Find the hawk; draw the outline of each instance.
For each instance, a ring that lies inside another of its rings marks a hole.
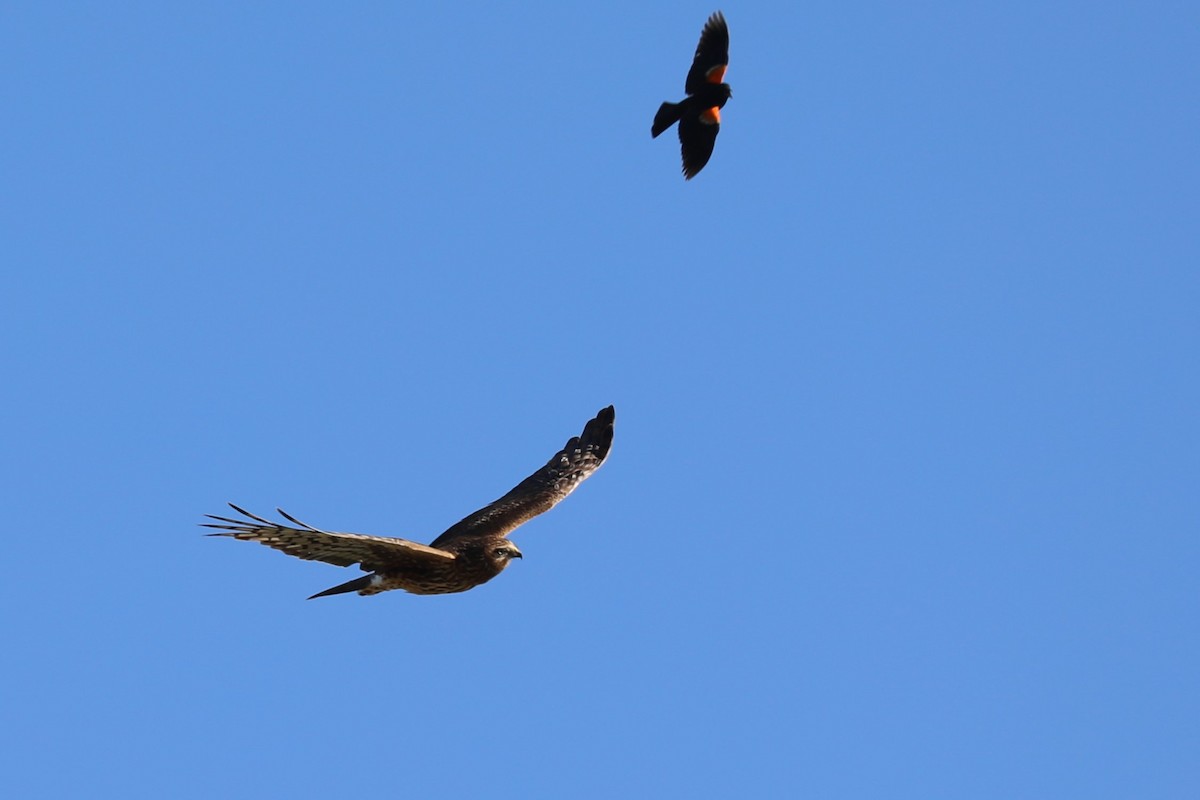
[[[499,499],[459,521],[426,546],[406,539],[319,530],[277,509],[291,525],[275,523],[230,504],[244,519],[205,515],[216,522],[201,525],[221,531],[210,535],[258,542],[298,558],[321,561],[343,567],[357,564],[369,574],[313,595],[308,599],[351,592],[366,596],[398,588],[417,594],[461,593],[490,580],[523,554],[507,537],[515,528],[559,503],[604,462],[613,440],[615,411],[611,404],[587,422],[580,436],[571,438],[547,463]]]
[[[720,126],[720,110],[731,96],[731,87],[723,82],[728,63],[729,34],[724,15],[719,10],[710,16],[702,30],[693,61],[685,82],[685,99],[678,103],[663,102],[656,114],[651,129],[653,139],[677,122],[682,155],[682,172],[687,180],[693,178],[709,162]]]

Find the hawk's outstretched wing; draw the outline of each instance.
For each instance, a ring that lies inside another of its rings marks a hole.
[[[547,511],[567,496],[602,464],[608,454],[613,438],[615,411],[611,405],[601,410],[586,426],[580,436],[574,437],[540,469],[524,480],[501,498],[468,516],[447,530],[431,543],[431,547],[441,547],[453,539],[468,536],[504,536],[531,518]]]
[[[224,536],[247,541],[255,541],[301,559],[320,561],[344,567],[359,563],[364,571],[392,570],[434,562],[453,561],[456,557],[453,553],[399,538],[322,531],[304,523],[277,509],[280,514],[297,527],[284,526],[254,515],[231,503],[230,507],[247,518],[242,520],[210,515],[205,515],[218,522],[203,525],[221,531],[210,536]]]
[[[704,83],[722,83],[728,63],[729,33],[726,21],[721,12],[717,10],[706,22],[701,34],[690,70],[685,83],[685,90],[688,95],[695,94]]]

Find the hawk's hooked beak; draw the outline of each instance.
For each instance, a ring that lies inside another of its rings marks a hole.
[[[519,558],[523,559],[523,554],[519,551],[514,550],[512,553],[512,557]]]

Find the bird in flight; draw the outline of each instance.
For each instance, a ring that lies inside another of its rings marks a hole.
[[[728,63],[729,32],[723,14],[719,10],[710,16],[702,30],[693,61],[685,82],[686,97],[679,103],[664,102],[656,113],[651,130],[653,139],[677,122],[682,154],[682,172],[689,181],[709,162],[720,126],[720,110],[731,96],[731,87],[723,82]]]
[[[460,593],[491,580],[522,554],[507,537],[515,528],[559,503],[604,462],[613,440],[615,411],[611,404],[587,422],[580,436],[571,438],[547,463],[499,499],[457,522],[428,545],[397,538],[323,531],[298,520],[277,508],[278,512],[293,525],[277,524],[230,504],[244,519],[205,515],[216,522],[201,525],[221,531],[210,535],[258,542],[301,559],[321,561],[343,567],[358,563],[366,575],[318,593],[309,598],[352,592],[367,596],[398,588],[417,594]]]

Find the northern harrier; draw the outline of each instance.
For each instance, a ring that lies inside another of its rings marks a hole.
[[[692,64],[685,82],[686,98],[678,103],[663,102],[656,114],[651,130],[653,139],[677,122],[682,154],[682,170],[686,180],[690,180],[707,164],[712,154],[720,125],[720,110],[731,96],[731,87],[723,82],[728,63],[729,33],[723,14],[717,10],[707,21],[702,31]]]
[[[546,464],[498,500],[464,518],[427,545],[397,538],[322,531],[306,524],[278,509],[279,513],[296,527],[271,522],[230,504],[244,519],[205,515],[217,522],[201,524],[222,532],[208,535],[255,541],[305,560],[316,560],[344,567],[357,563],[370,574],[315,594],[308,599],[349,592],[367,596],[398,588],[418,595],[463,592],[488,581],[504,570],[513,558],[522,558],[521,552],[505,537],[518,526],[555,506],[603,463],[609,451],[614,431],[614,406],[602,410]]]

